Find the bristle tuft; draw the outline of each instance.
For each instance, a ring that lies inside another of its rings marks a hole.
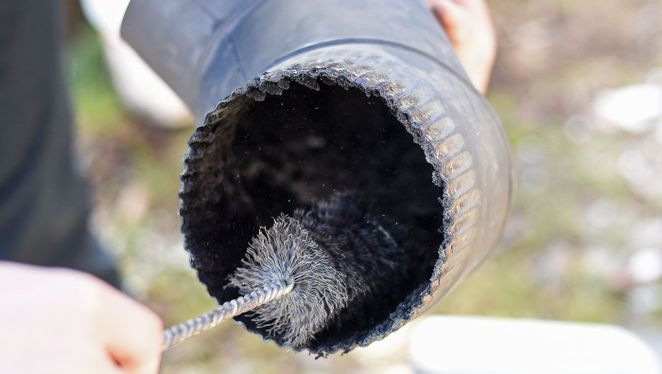
[[[401,283],[409,274],[410,256],[413,252],[400,245],[398,228],[381,215],[374,213],[372,204],[360,194],[346,192],[336,192],[327,200],[318,202],[308,210],[296,210],[292,217],[283,215],[276,219],[273,226],[267,229],[262,228],[250,244],[241,266],[230,278],[230,285],[237,287],[242,294],[259,287],[279,281],[294,282],[293,291],[282,298],[259,307],[250,318],[258,328],[265,328],[270,336],[283,344],[299,349],[310,347],[315,338],[345,326],[360,326],[380,304],[371,301],[389,299],[393,286]]]
[[[337,313],[349,303],[349,295],[343,273],[336,268],[330,255],[317,244],[299,221],[287,216],[282,216],[274,220],[274,225],[268,229],[263,228],[250,244],[241,266],[229,279],[231,285],[238,288],[240,292],[246,293],[256,288],[279,281],[294,282],[293,291],[279,299],[257,308],[253,320],[261,327],[267,328],[270,335],[280,337],[284,344],[297,348],[303,347],[334,318]]]

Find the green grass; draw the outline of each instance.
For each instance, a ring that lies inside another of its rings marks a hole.
[[[105,68],[102,48],[94,31],[88,25],[82,25],[79,32],[69,42],[69,76],[78,127],[83,136],[102,136],[112,134],[128,119],[111,86],[109,74]]]

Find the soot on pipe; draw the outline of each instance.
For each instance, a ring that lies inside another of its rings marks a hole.
[[[317,203],[347,192],[360,194],[368,201],[378,227],[387,226],[407,253],[397,262],[396,276],[371,275],[384,290],[361,294],[333,322],[304,345],[294,347],[322,355],[369,344],[390,334],[433,304],[485,258],[500,236],[510,201],[511,183],[508,150],[503,132],[493,112],[467,80],[437,24],[422,3],[390,0],[370,18],[361,18],[364,1],[298,1],[209,2],[202,8],[199,1],[188,3],[184,12],[181,1],[134,0],[127,11],[122,33],[202,118],[189,143],[180,190],[182,229],[192,265],[212,296],[222,302],[238,296],[238,288],[228,286],[228,277],[240,266],[248,245],[262,227],[272,227],[277,216],[296,216],[296,209],[314,209]],[[246,328],[280,344],[288,342],[255,321],[250,314],[237,318]],[[145,13],[181,28],[178,33],[140,24]],[[349,261],[370,263],[371,253],[356,250]],[[158,43],[169,37],[182,49],[160,48]],[[367,238],[362,245],[380,246]],[[274,40],[276,34],[289,37]]]

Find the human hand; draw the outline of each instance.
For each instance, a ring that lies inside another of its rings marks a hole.
[[[439,22],[446,32],[455,51],[466,72],[477,90],[484,94],[487,90],[496,55],[497,40],[495,31],[485,0],[427,0]]]
[[[0,373],[111,373],[152,374],[158,372],[162,339],[162,323],[153,312],[98,279],[86,274],[71,270],[44,268],[0,262],[0,365]]]

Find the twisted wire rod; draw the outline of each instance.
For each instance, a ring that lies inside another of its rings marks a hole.
[[[234,317],[277,299],[291,292],[294,286],[293,282],[280,281],[254,290],[245,295],[226,302],[215,309],[179,324],[170,327],[164,330],[162,351],[169,349],[185,340],[197,335],[216,326],[226,319]]]

